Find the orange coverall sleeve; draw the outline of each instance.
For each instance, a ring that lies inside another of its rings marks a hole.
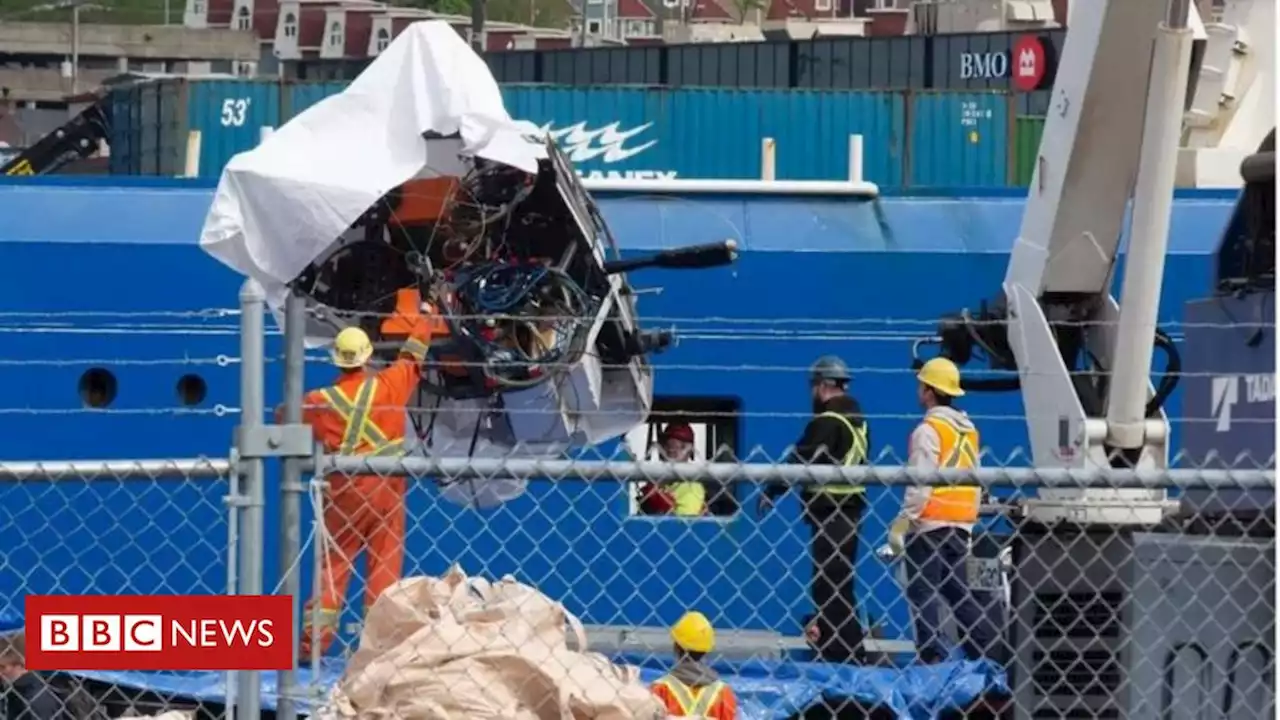
[[[406,404],[419,382],[421,377],[421,365],[425,359],[432,335],[433,321],[438,321],[438,317],[425,317],[420,315],[413,320],[409,336],[401,347],[397,360],[378,374],[379,381],[383,384],[395,404]]]

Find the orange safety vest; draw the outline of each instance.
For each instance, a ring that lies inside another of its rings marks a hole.
[[[358,372],[345,375],[335,385],[308,393],[304,400],[304,421],[312,425],[326,451],[346,455],[394,455],[402,452],[405,432],[405,408],[420,380],[420,365],[427,349],[422,333],[414,333],[420,337],[410,337],[403,345],[400,358],[387,368],[377,373]]]
[[[979,435],[976,429],[966,430],[947,419],[937,415],[925,416],[924,422],[937,432],[940,438],[939,469],[976,469],[979,465]],[[975,522],[978,518],[981,499],[981,488],[974,486],[933,487],[929,498],[920,516],[921,520],[968,523]]]
[[[737,715],[736,701],[729,686],[719,680],[703,687],[693,688],[668,675],[654,682],[652,689],[657,696],[662,699],[669,714],[680,717],[710,718],[714,720],[735,720]]]

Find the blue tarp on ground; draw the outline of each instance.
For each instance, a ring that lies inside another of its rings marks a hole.
[[[0,610],[0,632],[8,632],[22,628],[24,624],[23,618],[19,615],[4,610]]]
[[[902,668],[865,668],[814,663],[749,661],[741,663],[725,663],[715,666],[738,695],[742,720],[782,720],[822,701],[854,700],[866,707],[877,707],[892,711],[903,720],[925,720],[936,718],[944,710],[965,708],[986,693],[1008,693],[1003,672],[988,662],[954,661],[936,665]],[[210,672],[171,673],[86,671],[74,673],[82,677],[124,687],[215,703],[225,702],[226,674]],[[639,666],[646,684],[658,678],[667,668],[664,659],[620,655],[616,660]],[[274,710],[277,698],[276,673],[264,673],[262,707]],[[319,685],[331,687],[341,671],[341,661],[329,660],[323,666]],[[302,668],[296,676],[300,687],[312,686],[310,668]],[[299,700],[299,709],[308,708],[309,702]]]

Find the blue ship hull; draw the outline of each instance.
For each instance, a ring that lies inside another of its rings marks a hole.
[[[707,197],[667,200],[601,195],[601,206],[622,247],[631,252],[737,236],[744,252],[737,266],[693,275],[636,274],[637,287],[664,286],[663,293],[642,295],[641,311],[648,325],[674,325],[683,338],[657,360],[657,395],[736,398],[741,405],[739,445],[778,458],[799,433],[809,404],[802,369],[818,354],[839,353],[855,370],[854,391],[871,418],[874,452],[902,453],[918,412],[909,364],[911,340],[931,332],[937,317],[997,293],[1022,213],[1019,197],[850,199]],[[169,183],[104,188],[41,182],[0,186],[0,205],[11,222],[0,247],[0,310],[6,382],[0,388],[6,460],[227,456],[238,405],[238,337],[234,309],[240,278],[202,253],[196,242],[212,190]],[[809,607],[807,535],[793,499],[761,522],[749,511],[728,520],[686,521],[630,519],[626,489],[616,484],[535,483],[527,495],[493,512],[476,512],[442,504],[427,482],[411,492],[407,570],[437,574],[456,561],[470,572],[513,575],[564,601],[588,623],[653,626],[670,622],[688,607],[699,607],[720,627],[767,628],[795,636]],[[226,586],[226,482],[67,479],[53,483],[0,483],[7,561],[0,569],[6,610],[19,611],[23,593],[223,592]],[[1202,295],[1212,272],[1212,253],[1233,204],[1227,195],[1199,195],[1178,200],[1160,317],[1175,333],[1186,302]],[[892,636],[910,635],[898,586],[871,553],[898,505],[895,492],[872,489],[858,566],[862,608]],[[965,398],[994,457],[1026,465],[1027,438],[1017,393]],[[118,380],[118,397],[105,411],[82,410],[76,382],[91,366],[109,369]],[[267,587],[279,572],[274,474],[268,488]],[[190,373],[207,382],[208,397],[195,408],[179,408],[177,382]],[[281,365],[267,365],[268,407],[280,401]],[[309,385],[326,383],[332,371],[316,362],[308,370]],[[754,488],[736,490],[744,507],[754,507]],[[271,333],[267,353],[279,356],[281,338]],[[303,588],[311,587],[311,564],[303,562]],[[1175,394],[1168,413],[1178,418],[1181,399]]]

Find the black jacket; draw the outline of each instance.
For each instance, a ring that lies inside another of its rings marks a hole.
[[[51,685],[41,676],[33,672],[28,672],[9,683],[5,690],[5,707],[8,720],[66,720],[72,717],[61,697]]]
[[[854,438],[845,424],[832,417],[823,417],[822,413],[835,413],[845,416],[855,428],[863,428],[868,449],[870,445],[869,429],[857,400],[850,396],[844,395],[831,399],[816,409],[815,415],[807,424],[788,461],[792,463],[815,464],[840,464],[853,447]],[[865,464],[868,459],[864,456],[858,464]]]
[[[815,415],[806,425],[802,434],[786,462],[797,464],[813,464],[840,465],[853,446],[854,438],[845,424],[832,417],[822,417],[822,413],[833,412],[845,416],[854,427],[863,429],[869,453],[870,441],[869,427],[862,413],[859,403],[853,397],[845,395],[834,398],[815,408]],[[770,483],[763,491],[772,499],[787,492],[786,484]],[[867,464],[868,457],[860,458],[859,464]]]

